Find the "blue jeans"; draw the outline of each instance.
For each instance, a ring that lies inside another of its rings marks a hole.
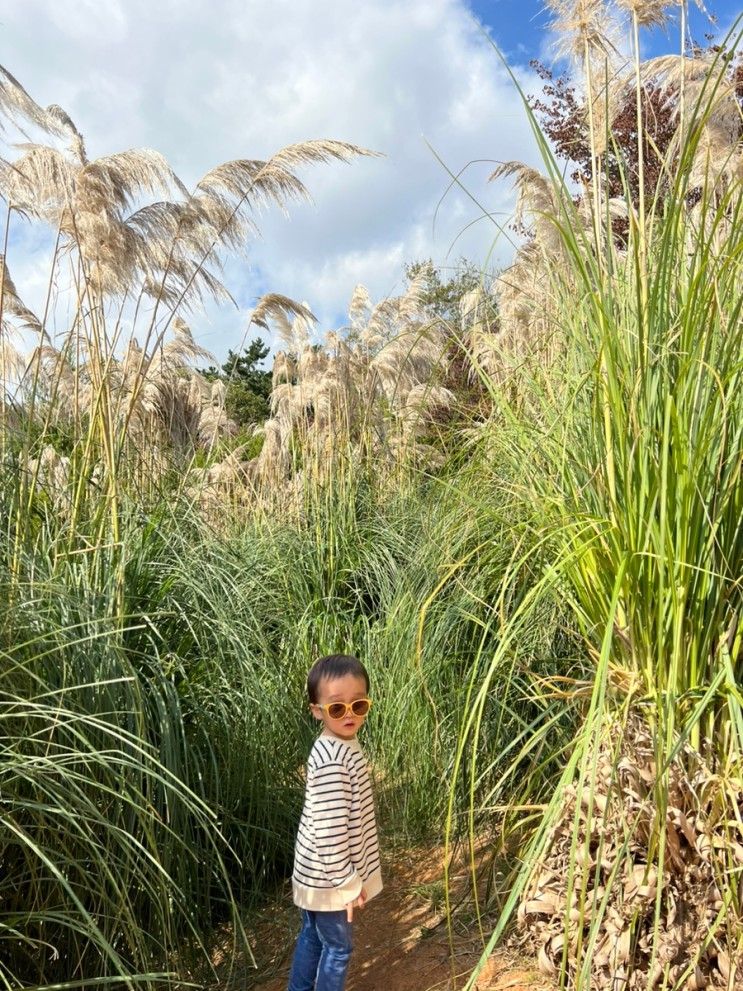
[[[352,924],[347,921],[346,910],[336,911],[312,911],[301,909],[302,926],[296,944],[289,981],[288,991],[343,991],[347,969],[352,949]]]

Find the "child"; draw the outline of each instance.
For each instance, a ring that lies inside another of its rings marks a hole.
[[[293,898],[301,910],[302,924],[295,949],[288,991],[343,991],[352,945],[353,907],[361,907],[383,889],[370,777],[356,735],[371,707],[368,673],[356,656],[332,655],[319,659],[308,673],[307,684],[311,712],[322,724],[322,730],[310,752],[307,767],[305,799],[296,841],[293,877]]]

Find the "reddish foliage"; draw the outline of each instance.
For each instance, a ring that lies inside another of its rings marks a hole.
[[[557,76],[540,62],[534,59],[531,64],[544,83],[543,96],[530,98],[529,102],[559,158],[575,164],[571,177],[577,182],[590,182],[591,160],[588,114],[582,100],[575,87],[566,76]],[[602,173],[606,175],[609,197],[624,197],[624,180],[628,185],[632,202],[637,203],[639,191],[639,158],[636,99],[634,90],[630,88],[611,126],[611,140],[601,164]],[[675,103],[659,86],[647,85],[642,92],[642,112],[645,135],[643,142],[644,188],[646,202],[650,202],[657,191],[662,192],[664,158],[676,128]],[[726,63],[739,100],[743,108],[743,53],[726,52],[718,47],[710,46],[705,49],[697,48],[693,54],[720,54]]]
[[[577,182],[591,182],[591,155],[587,112],[574,87],[565,76],[554,78],[552,71],[534,59],[531,64],[545,83],[544,93],[548,100],[531,97],[530,104],[560,158],[575,163],[577,167],[570,176]],[[608,196],[624,197],[623,176],[628,185],[632,200],[636,201],[639,191],[639,167],[636,97],[634,92],[629,90],[611,126],[611,139],[601,167],[608,181]],[[673,105],[658,86],[648,86],[642,92],[644,188],[647,200],[652,197],[662,177],[662,162],[676,128]]]

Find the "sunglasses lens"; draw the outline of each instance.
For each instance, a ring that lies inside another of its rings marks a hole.
[[[349,706],[341,702],[329,703],[326,710],[329,717],[338,720],[346,716]],[[350,704],[350,708],[354,715],[358,717],[365,716],[368,712],[370,708],[370,701],[366,699],[359,699]]]

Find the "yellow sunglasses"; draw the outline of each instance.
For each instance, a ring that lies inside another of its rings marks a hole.
[[[350,710],[354,716],[361,717],[367,715],[373,702],[367,698],[357,699],[350,703],[338,702],[334,702],[323,704],[316,704],[319,709],[324,710],[330,719],[337,720],[344,719]]]

